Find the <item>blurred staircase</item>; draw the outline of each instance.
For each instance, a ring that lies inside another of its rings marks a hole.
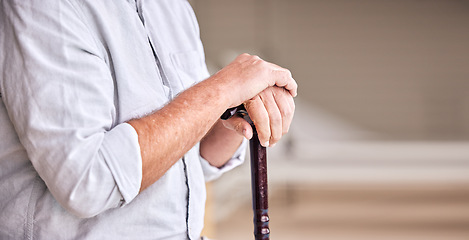
[[[271,239],[309,239],[332,240],[385,240],[389,239],[412,240],[469,240],[469,185],[465,184],[457,185],[413,185],[409,186],[397,185],[378,185],[304,185],[286,186],[278,188],[270,200],[271,232]],[[252,225],[250,205],[246,203],[236,211],[228,218],[218,223],[217,228],[217,239],[221,240],[242,239],[252,239]]]

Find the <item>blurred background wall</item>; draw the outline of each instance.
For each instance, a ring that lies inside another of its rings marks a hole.
[[[457,0],[333,0],[329,1],[309,0],[191,0],[199,21],[208,67],[213,74],[243,52],[251,53],[290,69],[300,88],[295,119],[291,130],[281,143],[269,150],[269,169],[272,239],[397,239],[469,239],[469,1]],[[206,234],[219,239],[252,239],[252,215],[250,208],[249,165],[245,165],[210,184]]]

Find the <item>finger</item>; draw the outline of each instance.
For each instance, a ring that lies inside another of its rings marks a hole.
[[[241,117],[237,116],[234,116],[227,120],[223,120],[222,122],[225,127],[234,131],[248,139],[251,139],[253,135],[253,131],[250,125],[246,120]]]
[[[269,63],[271,66],[276,77],[275,85],[281,87],[283,87],[288,90],[293,97],[297,97],[297,90],[298,86],[296,82],[293,78],[291,72],[287,69],[281,67],[275,64],[271,63]]]
[[[274,87],[274,97],[282,117],[282,135],[286,134],[288,132],[293,118],[295,107],[294,101],[292,96],[283,88]]]
[[[251,61],[258,61],[262,59],[259,56],[255,55],[251,55],[247,53],[242,53],[244,54],[241,54],[235,59],[240,62]]]
[[[247,53],[243,53],[243,54],[238,55],[235,60],[235,61],[239,61],[241,62],[245,61],[250,58],[251,55]]]
[[[282,116],[278,106],[274,97],[275,95],[274,91],[276,91],[276,87],[270,87],[261,93],[260,96],[265,107],[268,113],[270,126],[271,135],[269,141],[271,146],[275,145],[280,139],[282,136],[282,124]]]
[[[269,141],[271,135],[269,117],[268,113],[262,101],[258,95],[253,98],[245,102],[245,107],[248,113],[256,128],[258,134],[259,140],[262,146],[267,147],[270,145]]]
[[[278,73],[279,77],[277,78],[279,79],[277,84],[276,85],[280,87],[284,87],[287,91],[288,90],[292,97],[296,97],[298,93],[297,94],[297,90],[298,86],[297,83],[293,78],[290,71],[285,69],[286,70],[279,70]]]
[[[289,118],[287,131],[287,133],[289,129],[293,120],[296,107],[293,97],[287,97],[288,102],[290,106],[290,112],[285,114],[290,114],[290,118]]]

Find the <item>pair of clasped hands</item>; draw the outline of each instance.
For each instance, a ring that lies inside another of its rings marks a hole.
[[[243,104],[256,128],[261,145],[265,147],[273,147],[280,140],[282,136],[288,132],[293,118],[295,107],[293,98],[296,97],[298,85],[292,76],[289,70],[263,60],[257,56],[246,54],[242,54],[224,68],[214,75],[223,78],[227,75],[238,76],[233,82],[239,86],[232,88],[234,89],[242,87],[240,93],[233,94],[239,98],[235,99],[232,107]],[[224,126],[235,131],[250,140],[253,135],[253,130],[248,122],[240,116],[235,116],[223,121]]]

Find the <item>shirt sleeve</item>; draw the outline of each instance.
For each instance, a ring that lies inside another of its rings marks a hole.
[[[0,8],[0,28],[3,32],[0,36],[0,44],[5,52],[0,55],[0,71],[3,75],[0,79],[0,88],[9,116],[34,168],[43,180],[54,197],[64,208],[79,217],[85,218],[94,216],[108,209],[124,205],[132,201],[139,192],[142,176],[142,166],[137,133],[129,124],[116,122],[115,87],[110,69],[103,56],[103,52],[97,40],[92,36],[76,10],[68,1],[2,1]]]
[[[238,149],[236,151],[228,162],[221,167],[220,168],[210,165],[210,163],[205,159],[201,156],[200,155],[201,163],[204,175],[206,181],[211,181],[216,179],[222,175],[222,174],[231,170],[240,165],[245,161],[247,144],[248,140],[244,139],[242,143]]]

